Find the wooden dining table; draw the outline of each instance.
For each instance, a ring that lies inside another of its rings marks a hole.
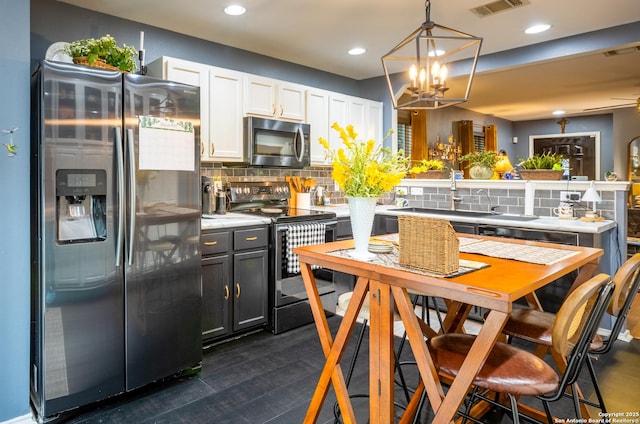
[[[446,277],[427,273],[394,264],[355,259],[348,254],[353,248],[353,240],[349,240],[299,247],[292,251],[299,256],[301,271],[320,341],[326,360],[304,420],[305,424],[316,422],[331,385],[334,390],[344,423],[348,424],[356,421],[340,362],[364,300],[368,295],[370,306],[369,335],[369,406],[371,423],[388,424],[394,422],[394,349],[393,312],[400,314],[434,416],[433,423],[451,423],[469,390],[476,375],[498,339],[516,300],[525,298],[530,307],[542,308],[535,295],[536,290],[575,270],[579,270],[571,290],[587,280],[597,272],[602,249],[462,234],[457,235],[471,242],[492,242],[515,252],[521,249],[547,248],[567,252],[550,263],[544,264],[464,252],[461,247],[460,259],[486,263],[487,267],[458,275]],[[443,326],[444,331],[464,331],[462,326],[472,306],[484,307],[488,312],[475,341],[457,377],[453,380],[445,393],[424,339],[435,334],[415,313],[407,290],[446,299],[447,311]],[[357,276],[352,296],[334,339],[331,334],[312,271],[312,266],[318,266]],[[409,422],[415,412],[416,393],[399,422]]]

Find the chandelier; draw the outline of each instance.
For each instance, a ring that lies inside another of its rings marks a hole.
[[[425,1],[426,20],[421,26],[399,43],[388,53],[381,58],[394,109],[436,109],[450,106],[468,101],[472,83],[483,38],[474,36],[436,24],[430,18],[430,0]]]

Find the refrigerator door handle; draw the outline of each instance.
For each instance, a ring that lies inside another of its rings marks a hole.
[[[117,211],[118,215],[117,235],[116,248],[116,267],[120,266],[122,259],[122,255],[124,236],[124,195],[125,197],[124,188],[124,162],[123,151],[120,128],[118,127],[114,128],[114,138],[117,161],[118,188],[117,186],[118,194],[118,207]]]
[[[130,208],[129,221],[129,234],[128,257],[128,264],[133,266],[133,255],[135,235],[135,220],[137,207],[136,206],[136,174],[134,144],[134,137],[132,129],[127,129],[128,164],[129,166],[129,197]]]

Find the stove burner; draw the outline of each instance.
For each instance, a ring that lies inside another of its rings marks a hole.
[[[266,208],[260,208],[261,212],[268,214],[280,214],[284,212],[285,211],[281,208],[268,208],[264,207]]]

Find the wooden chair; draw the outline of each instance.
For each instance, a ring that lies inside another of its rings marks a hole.
[[[597,330],[598,325],[611,296],[614,286],[607,274],[599,274],[578,287],[566,298],[558,312],[552,331],[552,340],[550,349],[566,359],[566,366],[561,374],[535,354],[506,343],[497,342],[474,381],[475,390],[465,412],[460,413],[465,417],[470,418],[471,409],[477,399],[481,399],[494,405],[511,411],[514,423],[519,423],[519,415],[517,398],[521,396],[534,396],[541,400],[549,423],[554,422],[548,404],[560,399],[569,387],[575,389],[577,378],[591,341]],[[438,371],[447,378],[456,378],[476,336],[456,333],[449,333],[430,338],[427,343]],[[479,391],[507,394],[510,401],[510,409]],[[574,402],[577,417],[581,418],[580,406]]]
[[[590,346],[589,355],[599,355],[608,353],[624,327],[624,323],[627,315],[640,286],[640,252],[629,258],[618,270],[613,278],[615,288],[607,310],[616,320],[609,337],[605,340],[596,334]],[[556,314],[525,308],[513,311],[502,332],[508,336],[524,340],[534,343],[540,347],[537,351],[538,355],[542,356],[547,348],[551,346],[551,333]],[[586,363],[598,402],[596,403],[580,397],[582,403],[598,408],[603,412],[607,412],[603,397],[598,384],[592,360],[588,356]]]

